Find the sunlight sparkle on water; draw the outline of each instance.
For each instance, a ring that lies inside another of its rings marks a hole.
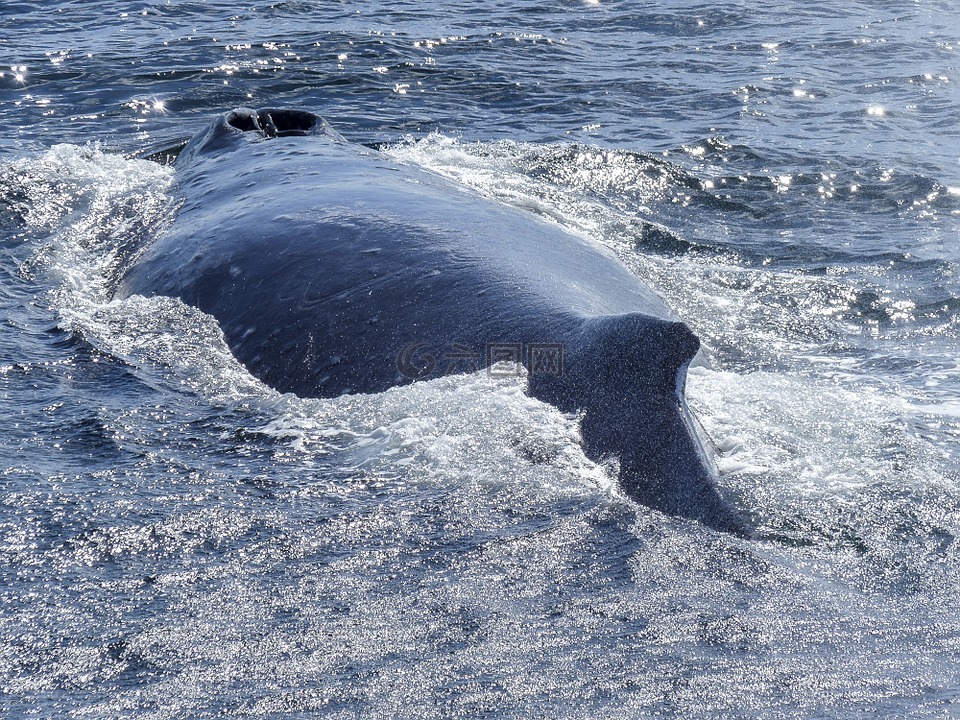
[[[788,174],[784,174],[771,178],[777,193],[784,193],[788,191],[793,181],[793,177]]]

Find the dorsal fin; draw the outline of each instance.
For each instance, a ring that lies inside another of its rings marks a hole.
[[[607,385],[621,381],[631,384],[640,384],[652,390],[661,389],[665,392],[676,391],[678,371],[687,366],[699,350],[699,340],[686,324],[678,321],[667,320],[638,313],[622,315],[597,317],[586,320],[581,332],[580,351],[584,361],[591,364],[593,373]]]
[[[563,373],[560,377],[532,374],[530,378],[530,391],[534,396],[556,405],[567,411],[577,411],[596,404],[601,395],[618,396],[626,392],[665,395],[683,391],[684,369],[698,352],[700,346],[698,338],[684,323],[639,313],[586,318],[573,336],[570,345],[564,348]]]
[[[530,393],[567,411],[582,413],[581,430],[586,454],[595,460],[613,456],[619,459],[621,488],[633,499],[657,510],[698,520],[714,528],[741,534],[747,533],[742,522],[718,492],[715,473],[689,418],[684,399],[686,368],[699,350],[699,340],[684,323],[637,313],[584,319],[569,348],[564,348],[563,375],[530,374]]]

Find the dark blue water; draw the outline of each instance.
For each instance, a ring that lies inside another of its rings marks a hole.
[[[953,2],[800,3],[562,2],[157,2],[5,2],[0,7],[0,634],[0,707],[3,717],[647,718],[960,717],[960,6]],[[279,395],[255,380],[230,356],[212,319],[169,299],[108,300],[118,257],[161,230],[177,210],[174,170],[144,157],[181,142],[216,113],[238,105],[296,105],[321,113],[346,137],[448,175],[500,201],[521,206],[608,245],[669,301],[704,340],[707,362],[691,371],[688,399],[715,448],[723,488],[758,528],[756,540],[740,540],[649,511],[620,496],[607,471],[583,457],[574,420],[524,396],[522,380],[459,376],[369,396],[315,402]]]

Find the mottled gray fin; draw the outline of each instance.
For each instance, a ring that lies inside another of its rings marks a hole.
[[[584,318],[563,348],[563,372],[558,375],[532,373],[530,380],[530,393],[569,412],[583,411],[604,401],[618,407],[631,399],[669,396],[674,397],[679,390],[682,395],[685,369],[699,349],[699,340],[684,323],[639,313]]]
[[[564,374],[553,377],[533,374],[530,378],[530,393],[565,410],[582,413],[581,430],[585,451],[594,461],[616,456],[620,463],[620,483],[625,493],[637,502],[669,514],[697,520],[716,529],[744,534],[744,524],[716,489],[716,474],[691,421],[684,398],[686,368],[699,350],[699,340],[684,323],[638,314],[587,318],[570,346],[564,349]]]

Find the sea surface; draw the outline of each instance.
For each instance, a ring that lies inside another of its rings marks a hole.
[[[4,718],[960,718],[960,4],[955,0],[683,2],[485,0],[382,2],[77,1],[0,3],[0,715]],[[176,170],[162,159],[220,111],[239,106],[296,106],[319,112],[346,138],[439,173],[609,246],[700,334],[705,358],[689,375],[688,400],[711,444],[724,492],[756,528],[753,539],[736,538],[636,505],[580,450],[576,420],[524,395],[524,379],[468,375],[327,401],[280,395],[253,378],[230,354],[213,319],[173,300],[110,299],[118,255],[163,231],[177,210]]]

